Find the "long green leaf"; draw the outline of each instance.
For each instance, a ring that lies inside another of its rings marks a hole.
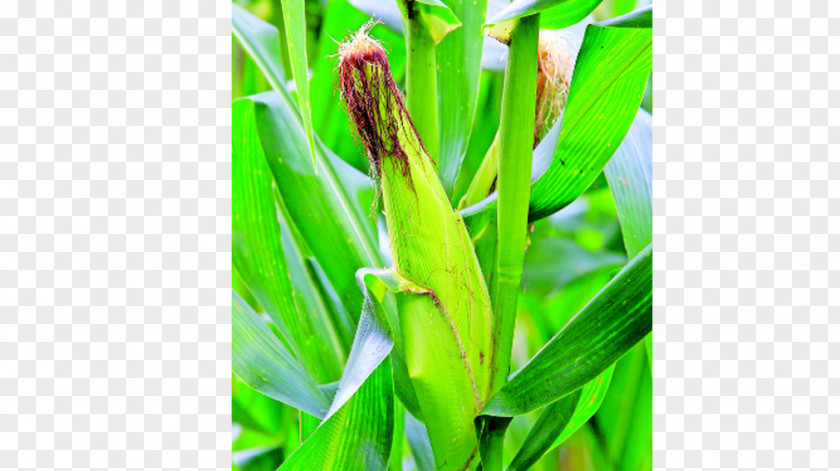
[[[312,378],[296,360],[289,350],[283,345],[265,323],[238,294],[233,293],[232,343],[233,371],[243,382],[258,391],[277,400],[315,416],[324,417],[329,407],[328,399],[318,388]]]
[[[633,12],[624,20],[588,25],[579,54],[577,58],[565,111],[534,151],[529,221],[534,221],[554,213],[571,203],[591,185],[618,148],[633,120],[639,107],[651,68],[651,32],[649,19],[644,12]],[[485,211],[495,211],[497,194],[493,193],[483,201],[463,210],[462,215],[474,217]]]
[[[273,181],[289,215],[345,306],[347,312],[357,321],[361,308],[362,297],[354,283],[355,271],[364,266],[380,265],[381,259],[373,241],[373,232],[359,207],[349,197],[333,166],[319,148],[315,155],[319,161],[317,174],[310,161],[305,158],[305,140],[302,129],[289,102],[280,94],[268,92],[236,101],[233,106],[234,122],[252,122],[253,132],[246,137],[263,152],[274,177]]]
[[[642,345],[638,345],[617,363],[612,387],[596,417],[606,446],[607,452],[618,469],[623,471],[638,470],[650,459],[652,434],[652,380],[645,358],[646,354]]]
[[[394,345],[391,324],[398,321],[394,318],[390,320],[381,305],[387,290],[399,290],[399,283],[393,273],[387,270],[359,270],[357,280],[365,298],[365,302],[348,361],[329,410],[323,422],[307,441],[290,458],[280,469],[285,470],[323,469],[372,470],[387,468],[393,436],[394,420],[394,407],[392,377],[390,363],[383,361],[391,352]]]
[[[652,117],[648,112],[640,108],[628,133],[615,155],[604,169],[606,177],[613,195],[626,250],[631,258],[652,241]],[[652,369],[652,333],[645,338],[645,347],[647,351],[648,365]]]
[[[386,289],[399,290],[398,282],[388,270],[371,271],[367,270],[360,270],[357,280],[365,296],[365,302],[351,351],[344,371],[330,409],[331,414],[343,406],[390,353],[394,345],[392,338],[392,326],[396,319],[388,319],[381,305]]]
[[[366,179],[320,144],[316,150],[316,157],[319,161],[317,174],[309,161],[302,158],[303,134],[300,123],[295,118],[291,102],[285,94],[268,92],[234,102],[234,120],[253,120],[259,133],[251,139],[261,143],[274,176],[274,182],[288,212],[333,288],[339,294],[347,312],[357,320],[362,308],[362,294],[354,284],[357,270],[365,266],[382,266],[382,260],[369,225],[370,221],[363,215],[359,202],[352,199],[348,193],[365,185]],[[413,414],[419,415],[416,396],[408,380],[404,361],[395,360],[395,375],[401,399]],[[396,318],[394,303],[385,303],[384,308],[392,318]],[[404,358],[401,348],[396,359]],[[394,336],[400,346],[399,335]]]
[[[612,192],[621,225],[628,256],[633,257],[652,242],[651,189],[652,167],[652,140],[651,115],[640,109],[634,122],[619,148],[604,170]],[[612,374],[612,367],[582,388],[583,395],[580,401],[570,404],[564,399],[546,406],[521,446],[509,469],[514,470],[525,469],[551,449],[562,443],[598,410],[606,395]],[[540,267],[540,260],[557,260],[558,257],[539,252],[540,246],[530,249],[528,255],[533,261],[530,265],[533,270],[534,262]],[[614,257],[614,264],[622,259],[615,254],[597,253],[597,258],[580,258],[588,264],[575,266],[583,268],[590,263],[598,263],[602,257]],[[567,250],[583,250],[573,243],[560,239],[545,240],[549,247],[556,245],[567,246]],[[575,270],[556,267],[556,272],[564,276]],[[581,257],[562,257],[562,264]],[[651,339],[649,334],[644,340]]]
[[[481,65],[483,38],[480,25],[484,22],[487,0],[443,0],[463,25],[445,36],[436,47],[437,81],[440,131],[439,142],[438,172],[447,195],[451,196],[460,166],[466,152],[477,103]]]
[[[331,414],[289,458],[278,471],[341,470],[355,471],[382,470],[387,469],[393,436],[394,418],[394,402],[390,363],[382,362],[347,402]]]
[[[649,246],[630,262],[582,311],[521,369],[512,376],[509,382],[488,401],[482,411],[483,415],[510,416],[524,414],[541,406],[549,404],[579,388],[599,375],[650,332],[652,327],[652,294],[651,285],[652,251]]]
[[[308,366],[319,381],[326,382],[336,379],[341,371],[339,361],[328,340],[329,336],[322,319],[309,317],[306,312],[297,309],[282,243],[282,236],[272,187],[274,183],[259,139],[255,137],[256,132],[253,117],[245,114],[234,120],[232,140],[233,146],[233,230],[232,244],[234,265],[250,291],[281,332],[294,355]]]
[[[324,275],[317,261],[308,250],[308,246],[291,221],[280,197],[276,198],[280,209],[278,218],[282,235],[282,244],[287,264],[288,274],[295,294],[294,299],[297,312],[306,315],[312,323],[318,338],[332,349],[339,364],[343,364],[352,343],[355,325],[351,317],[337,298],[331,285]],[[339,369],[321,381],[332,381],[339,377]]]
[[[316,141],[315,157],[318,169],[304,157],[307,153],[306,135],[298,111],[283,87],[275,85],[276,94],[264,93],[249,98],[254,102],[252,114],[265,117],[256,121],[259,134],[280,194],[292,218],[350,314],[356,319],[361,307],[361,295],[354,285],[354,274],[357,269],[367,266],[383,266],[377,246],[372,221],[367,218],[363,202],[368,206],[372,202],[370,181],[352,169],[320,143]],[[234,32],[267,76],[273,76],[271,50],[266,45],[279,37],[274,27],[252,16],[234,15]],[[248,113],[249,105],[239,104],[239,99],[234,106],[234,121],[239,113]]]
[[[633,257],[652,242],[652,116],[643,109],[639,109],[635,119],[623,142],[604,170],[615,204],[628,256]]]
[[[531,220],[539,219],[555,212],[573,201],[592,183],[613,155],[627,132],[639,107],[651,67],[651,30],[647,28],[631,28],[588,25],[580,52],[577,58],[566,109],[561,118],[561,126],[552,128],[553,138],[546,137],[539,146],[551,151],[553,158],[545,173],[538,178],[532,187]]]
[[[410,414],[406,413],[405,430],[406,437],[417,467],[418,471],[434,471],[434,457],[429,437],[426,429],[424,425]]]
[[[484,25],[485,33],[505,43],[509,41],[512,29],[517,19],[537,14],[541,14],[540,23],[540,29],[562,29],[577,23],[585,18],[600,4],[602,0],[516,0],[489,19]]]
[[[546,453],[563,442],[572,435],[592,417],[600,407],[609,388],[614,369],[614,364],[583,387],[553,403],[546,406],[525,439],[510,465],[507,471],[526,470]]]
[[[394,376],[394,386],[396,391],[407,410],[417,417],[422,417],[417,395],[408,375],[403,338],[400,334],[400,321],[392,304],[387,304],[385,296],[387,291],[395,292],[403,290],[392,269],[360,269],[356,274],[356,281],[364,296],[363,311],[362,315],[378,319],[380,324],[384,325],[387,323],[389,336],[395,347],[391,351],[390,357]]]
[[[306,27],[305,0],[282,0],[282,7],[287,41],[289,49],[289,53],[299,109],[306,135],[309,153],[312,157],[312,164],[317,165],[315,157],[315,144],[312,121],[309,91],[308,63],[306,47]]]
[[[581,391],[580,389],[547,406],[546,406],[522,443],[522,445],[508,467],[508,471],[526,470],[543,456],[554,437],[560,433],[569,423],[579,400]]]
[[[268,81],[275,90],[285,90],[285,76],[282,61],[282,55],[280,47],[280,35],[276,27],[263,21],[235,3],[232,3],[232,23],[233,31],[242,46],[262,71]]]

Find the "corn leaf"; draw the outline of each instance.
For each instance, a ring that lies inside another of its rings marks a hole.
[[[626,250],[629,257],[633,257],[648,244],[652,243],[652,119],[648,112],[640,108],[630,130],[614,156],[604,170],[613,195]],[[652,369],[652,333],[645,338],[645,348],[647,353],[648,367]]]
[[[510,471],[523,470],[527,469],[549,451],[562,443],[572,435],[592,417],[600,407],[609,389],[615,366],[613,365],[583,387],[553,403],[545,406],[537,420],[514,457],[508,469]]]
[[[540,145],[552,158],[547,170],[532,186],[531,210],[530,220],[536,220],[553,213],[570,203],[592,183],[616,151],[635,117],[640,104],[651,68],[651,28],[588,25],[576,63],[566,109],[559,121]]]
[[[334,291],[339,295],[347,313],[351,315],[355,324],[362,309],[362,293],[353,285],[357,269],[366,266],[383,266],[382,258],[379,252],[371,222],[362,211],[362,202],[370,188],[370,182],[318,142],[316,148],[317,172],[308,160],[301,158],[305,144],[301,125],[295,116],[293,104],[282,90],[276,93],[268,92],[238,100],[233,104],[234,121],[255,122],[256,133],[251,136],[251,141],[261,146],[274,176],[274,184],[286,210]],[[396,357],[394,373],[398,392],[406,407],[416,415],[423,415],[418,411],[416,395],[408,381],[401,349]],[[384,308],[391,317],[396,317],[394,303],[385,303]],[[394,339],[400,344],[398,334]]]
[[[615,152],[633,122],[644,92],[651,67],[651,47],[652,41],[649,17],[645,13],[633,12],[626,19],[587,26],[580,52],[577,58],[565,111],[534,151],[529,220],[534,221],[555,213],[572,202],[592,184]],[[484,211],[495,211],[497,194],[493,193],[481,202],[463,210],[462,215],[473,217]]]
[[[647,112],[640,108],[632,125],[621,145],[604,170],[615,204],[628,257],[633,257],[652,242],[652,116]]]
[[[604,170],[610,185],[629,257],[633,257],[652,242],[651,189],[652,165],[652,139],[651,116],[641,108],[630,130],[619,148]],[[526,469],[551,449],[562,443],[584,423],[591,418],[600,407],[609,388],[614,366],[583,387],[580,401],[571,402],[565,398],[545,407],[511,463],[509,471]],[[528,255],[538,267],[540,260],[562,260],[565,264],[570,257],[557,258],[529,250]],[[584,250],[563,239],[547,239],[550,248],[556,245],[567,246],[566,250]],[[574,269],[557,269],[559,273],[574,273]],[[603,253],[597,254],[598,259],[615,254]],[[621,391],[634,391],[634,388],[621,388]],[[589,263],[598,263],[593,258]],[[623,410],[623,405],[615,410]]]
[[[337,469],[358,470],[387,469],[394,429],[394,407],[392,377],[390,363],[383,361],[391,352],[394,345],[391,325],[396,319],[389,319],[381,304],[388,290],[400,290],[399,283],[393,273],[387,270],[360,270],[356,279],[366,299],[348,361],[329,410],[323,422],[307,441],[281,466],[281,470]]]
[[[343,374],[328,414],[332,414],[344,405],[390,353],[394,345],[391,325],[396,319],[388,319],[386,312],[380,307],[387,289],[395,291],[399,289],[398,283],[389,270],[360,270],[357,278],[358,284],[366,298],[352,348]]]
[[[482,411],[482,415],[505,416],[520,415],[553,402],[578,389],[599,375],[610,366],[650,332],[652,325],[652,305],[651,282],[652,252],[650,246],[637,256],[556,335],[522,368],[511,377],[508,383],[489,400]]]
[[[233,370],[237,377],[250,387],[270,397],[315,416],[324,417],[329,407],[329,402],[325,394],[319,390],[311,376],[297,361],[287,347],[283,345],[265,323],[238,294],[233,293],[232,345],[233,363]]]
[[[540,13],[540,29],[561,29],[575,24],[587,17],[603,0],[516,0],[487,20],[483,27],[485,33],[504,43],[508,43],[512,29],[518,19]]]
[[[282,53],[280,47],[280,36],[276,27],[263,21],[235,3],[232,3],[232,23],[233,31],[242,46],[262,71],[268,81],[275,90],[285,90],[285,78],[282,60]]]
[[[435,44],[439,43],[449,32],[461,26],[461,23],[449,6],[445,4],[440,0],[414,0],[420,17],[429,30]]]
[[[416,465],[419,471],[432,471],[435,469],[434,464],[434,457],[429,437],[424,424],[407,412],[405,424],[405,434]]]
[[[252,16],[234,15],[234,32],[268,78],[274,77],[275,94],[266,92],[249,98],[255,105],[239,104],[239,99],[234,106],[234,121],[239,113],[251,113],[248,109],[253,108],[254,120],[257,115],[266,117],[255,121],[279,192],[291,216],[336,292],[340,295],[346,309],[357,321],[361,306],[361,295],[354,285],[354,274],[357,269],[367,266],[382,266],[381,256],[376,245],[375,230],[371,220],[366,217],[366,209],[372,201],[370,180],[355,171],[320,143],[316,141],[315,156],[317,167],[302,157],[307,154],[306,135],[297,109],[293,104],[285,88],[275,83],[279,78],[272,66],[271,50],[267,45],[279,38],[274,27]]]
[[[600,431],[606,444],[606,451],[618,470],[627,471],[642,469],[651,458],[652,438],[652,380],[643,346],[639,344],[617,363],[612,386],[597,416]]]
[[[246,137],[264,153],[274,179],[268,185],[275,185],[286,210],[328,279],[341,298],[342,303],[357,323],[361,308],[362,296],[354,285],[355,271],[362,267],[379,264],[381,259],[373,241],[373,229],[363,215],[360,208],[348,194],[348,185],[340,181],[334,166],[337,162],[329,160],[322,150],[317,148],[316,157],[319,161],[318,172],[305,157],[305,140],[302,128],[295,117],[291,103],[280,94],[267,92],[235,101],[233,109],[235,122],[251,122],[252,132]],[[354,170],[347,168],[341,174],[350,175]]]
[[[569,424],[581,394],[580,389],[545,407],[532,428],[529,432],[507,469],[511,471],[525,470],[529,468],[544,455],[554,436],[558,435]]]
[[[282,0],[282,7],[284,19],[285,29],[291,64],[292,74],[294,79],[298,105],[306,135],[306,141],[308,145],[308,151],[312,158],[312,164],[317,165],[315,155],[315,144],[312,121],[309,91],[308,65],[306,46],[306,31],[305,0]]]
[[[445,36],[435,48],[438,73],[439,139],[438,173],[446,193],[451,197],[458,172],[466,152],[477,105],[483,42],[481,27],[485,17],[487,0],[443,0],[463,25]]]
[[[242,119],[235,119],[232,133],[233,153],[233,191],[237,196],[232,203],[234,212],[232,245],[234,265],[249,290],[280,331],[291,352],[308,367],[319,381],[328,382],[337,378],[341,370],[336,352],[332,350],[328,330],[323,318],[309,316],[306,310],[298,310],[288,271],[288,266],[282,245],[282,235],[272,188],[273,180],[260,140],[255,137],[255,121],[247,115],[237,115]]]
[[[327,417],[305,442],[281,465],[278,471],[303,471],[329,469],[354,471],[381,470],[387,469],[393,436],[394,416],[394,401],[390,362],[381,362],[378,366],[349,400]]]
[[[344,309],[317,261],[309,252],[305,242],[290,221],[286,210],[282,206],[282,201],[278,201],[280,208],[278,219],[282,234],[282,243],[289,275],[295,295],[294,299],[297,311],[310,317],[318,329],[318,338],[331,346],[339,363],[343,364],[352,344],[355,326],[351,317]],[[321,381],[330,381],[338,378],[339,374],[335,373]]]

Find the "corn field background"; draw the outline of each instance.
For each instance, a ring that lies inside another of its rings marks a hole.
[[[647,0],[236,0],[233,5],[234,54],[233,75],[233,468],[244,470],[643,470],[652,468],[651,117],[651,8]]]

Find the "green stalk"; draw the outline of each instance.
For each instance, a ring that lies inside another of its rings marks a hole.
[[[439,157],[439,141],[436,64],[435,53],[435,44],[427,26],[420,18],[416,10],[414,1],[401,2],[406,30],[406,108],[421,139],[435,166]]]
[[[510,361],[514,324],[526,242],[535,113],[537,56],[539,31],[539,14],[519,19],[511,34],[509,56],[505,72],[500,129],[500,150],[497,183],[498,203],[497,207],[498,233],[496,272],[494,295],[494,337],[498,343],[494,363],[494,390],[506,384]]]
[[[502,110],[499,134],[499,154],[497,178],[498,205],[497,210],[498,231],[495,273],[493,277],[493,336],[495,343],[493,366],[493,389],[497,390],[506,383],[509,370],[518,295],[521,278],[526,240],[534,125],[536,110],[536,78],[539,29],[539,14],[519,19],[511,34],[502,100]],[[507,423],[494,423],[490,421],[483,432],[482,471],[501,471],[503,467],[503,444]]]

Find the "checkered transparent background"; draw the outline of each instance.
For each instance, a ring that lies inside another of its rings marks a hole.
[[[23,469],[214,469],[230,467],[230,132],[231,8],[228,0],[70,1],[3,0],[0,4],[0,429],[0,467]]]
[[[216,469],[230,466],[230,294],[230,7],[228,1],[5,1],[0,6],[0,324],[0,467],[23,469]],[[840,2],[655,1],[654,89],[655,151],[655,391],[654,469],[840,469],[840,389],[837,321],[840,289],[840,207],[829,204],[840,192],[831,182],[840,176]]]
[[[840,1],[734,1],[658,2],[655,7],[654,81],[655,135],[654,194],[655,274],[654,469],[840,469],[840,341],[840,204],[840,121]]]

